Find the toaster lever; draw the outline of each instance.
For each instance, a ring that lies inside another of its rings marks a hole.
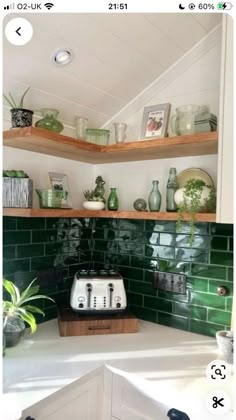
[[[92,286],[89,282],[86,286],[87,290],[88,298],[88,308],[92,307],[91,306],[91,298]]]
[[[111,283],[110,282],[108,286],[109,288],[109,305],[111,309],[112,306],[112,296],[114,289],[114,285]]]

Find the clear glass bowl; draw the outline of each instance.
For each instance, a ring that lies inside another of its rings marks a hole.
[[[36,189],[36,191],[39,197],[39,204],[40,208],[61,208],[63,198],[65,200],[67,196],[67,192],[63,191],[54,191],[50,189]]]
[[[109,142],[110,132],[109,130],[97,129],[87,129],[86,132],[86,141],[99,145],[107,145]]]

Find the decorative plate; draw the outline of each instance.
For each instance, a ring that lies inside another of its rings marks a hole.
[[[136,211],[146,211],[147,207],[147,203],[144,199],[140,198],[139,198],[134,201],[133,205]]]
[[[212,179],[208,173],[201,169],[197,168],[189,168],[191,169],[187,169],[181,172],[177,175],[177,179],[179,184],[179,188],[184,188],[188,180],[194,178],[194,179],[198,179],[204,181],[206,185],[214,186]]]

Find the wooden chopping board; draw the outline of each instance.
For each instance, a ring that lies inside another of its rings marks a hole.
[[[120,314],[111,314],[89,315],[79,314],[68,307],[63,307],[58,309],[58,321],[60,336],[73,336],[92,335],[113,334],[130,333],[134,333],[138,331],[138,325],[137,318],[132,314],[128,311]]]

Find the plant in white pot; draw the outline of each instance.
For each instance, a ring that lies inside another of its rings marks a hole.
[[[185,187],[179,189],[175,192],[174,199],[178,209],[177,231],[181,231],[182,224],[184,212],[190,215],[190,232],[189,243],[192,247],[195,231],[196,213],[215,213],[216,209],[216,191],[214,186],[206,185],[206,183],[202,180],[192,178],[187,181]]]
[[[35,316],[32,314],[35,313],[45,315],[43,311],[38,307],[29,302],[41,299],[47,299],[53,302],[55,301],[47,296],[37,294],[39,290],[39,285],[33,285],[36,279],[34,279],[21,293],[17,286],[9,280],[3,279],[3,286],[10,298],[9,300],[3,300],[3,331],[6,347],[11,347],[16,345],[24,334],[25,328],[25,323],[29,325],[32,334],[36,331],[37,327]]]
[[[4,94],[3,95],[4,98],[11,108],[11,118],[12,128],[15,128],[32,126],[32,123],[33,111],[28,109],[24,108],[24,100],[26,95],[30,88],[29,86],[24,93],[22,95],[18,103],[13,97],[11,93],[9,92],[8,96]]]
[[[104,209],[105,206],[104,199],[102,196],[96,194],[95,190],[85,190],[84,193],[83,193],[86,200],[86,201],[83,202],[83,207],[88,210],[100,210]]]

